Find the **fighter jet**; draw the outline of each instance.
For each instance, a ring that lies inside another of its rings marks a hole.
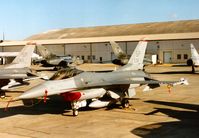
[[[44,97],[44,102],[47,96],[60,94],[59,95],[63,96],[64,100],[70,102],[72,107],[74,117],[78,115],[78,108],[88,106],[94,108],[106,107],[113,102],[117,101],[121,102],[123,107],[128,107],[129,104],[128,99],[135,95],[135,88],[143,84],[148,84],[147,90],[157,87],[162,83],[172,85],[183,84],[187,83],[186,80],[181,80],[180,82],[172,81],[159,81],[152,79],[149,75],[142,71],[143,67],[143,61],[147,45],[147,41],[142,41],[138,43],[138,44],[131,57],[128,62],[128,64],[122,67],[115,71],[111,72],[102,73],[90,72],[84,72],[77,75],[76,76],[61,80],[51,80],[44,82],[44,83],[32,88],[24,93],[18,97],[15,97],[12,101],[35,98],[40,97]],[[99,99],[106,95],[112,99],[109,101],[102,101]],[[88,103],[86,102],[90,99],[97,99]]]
[[[187,64],[188,66],[192,66],[192,72],[195,73],[195,68],[193,67],[197,66],[195,67],[199,66],[199,55],[193,44],[190,44],[191,52],[191,59],[187,60]]]
[[[122,66],[127,64],[129,59],[128,56],[121,48],[115,41],[110,41],[111,46],[115,56],[116,56],[116,59],[113,60],[112,63],[118,65],[122,65]],[[144,65],[149,64],[153,63],[152,62],[150,59],[146,58],[144,58]]]
[[[0,73],[0,82],[1,80],[0,87],[2,91],[4,89],[10,87],[14,85],[18,82],[23,83],[23,79],[27,78],[27,73],[31,71],[30,70],[29,68],[31,64],[31,56],[34,50],[35,46],[36,45],[26,45],[21,51],[17,57],[13,60],[11,64],[8,64],[2,67],[1,66]]]
[[[115,63],[113,64],[124,65],[128,63],[128,56],[127,55],[116,42],[112,41],[110,41],[111,46],[114,53],[117,59],[115,59],[111,62]]]
[[[41,45],[37,45],[38,50],[41,55],[43,58],[43,60],[41,60],[41,64],[43,64],[45,66],[49,66],[60,67],[64,67],[64,68],[68,66],[70,64],[74,62],[71,56],[58,56],[54,54],[48,49],[45,47]]]

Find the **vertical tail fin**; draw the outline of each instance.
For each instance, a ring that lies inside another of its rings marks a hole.
[[[14,59],[12,63],[5,68],[21,68],[30,67],[31,63],[31,58],[35,48],[35,45],[27,45],[20,51],[22,52],[19,52],[18,56]]]
[[[38,50],[42,57],[46,59],[48,59],[52,57],[53,57],[57,56],[55,55],[49,50],[45,47],[41,45],[37,45]]]
[[[147,47],[147,43],[149,42],[145,41],[140,41],[134,51],[128,62],[129,63],[118,70],[142,70],[144,65],[143,63],[146,49]]]
[[[191,55],[192,57],[196,57],[199,56],[199,55],[193,44],[190,44],[191,50]]]
[[[193,62],[193,64],[198,66],[199,64],[199,55],[193,44],[190,44],[191,50],[191,58]]]
[[[125,53],[117,43],[113,41],[110,41],[111,46],[114,53],[116,57],[120,59],[120,58],[127,57],[127,55]]]

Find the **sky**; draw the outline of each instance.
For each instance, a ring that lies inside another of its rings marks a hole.
[[[6,40],[22,40],[32,35],[47,31],[56,29],[69,28],[111,25],[130,24],[167,21],[186,20],[199,19],[199,0],[0,0],[0,39],[2,39],[4,34]]]

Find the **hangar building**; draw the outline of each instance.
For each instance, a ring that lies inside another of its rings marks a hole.
[[[159,22],[157,23],[130,24],[123,25],[101,26],[96,27],[74,28],[70,28],[55,30],[53,30],[32,36],[26,39],[24,42],[35,42],[44,45],[52,51],[57,54],[61,56],[66,55],[70,55],[78,57],[82,59],[87,62],[101,62],[109,61],[114,59],[114,55],[110,46],[109,41],[116,41],[128,55],[131,55],[138,41],[144,38],[150,41],[149,42],[146,53],[148,56],[156,54],[159,61],[163,63],[186,63],[187,59],[190,58],[190,43],[193,43],[199,51],[199,20],[187,20],[185,21]],[[15,42],[16,45],[9,46],[9,42],[3,44],[5,45],[0,45],[0,51],[18,51],[24,43],[20,42]]]

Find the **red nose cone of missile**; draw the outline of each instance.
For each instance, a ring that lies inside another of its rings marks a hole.
[[[68,93],[63,93],[61,94],[63,97],[65,101],[76,101],[80,99],[81,95],[81,93],[79,92],[66,92]]]

